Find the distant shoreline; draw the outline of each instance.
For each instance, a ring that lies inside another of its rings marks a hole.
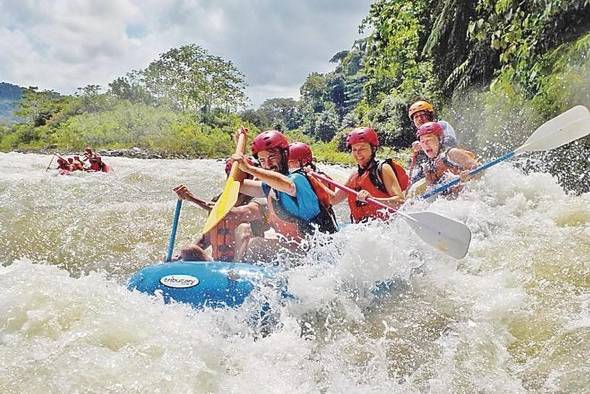
[[[104,157],[121,157],[143,159],[181,159],[194,160],[203,159],[220,160],[223,158],[209,157],[194,157],[186,154],[178,153],[173,153],[151,152],[145,149],[134,147],[133,148],[123,149],[95,149],[95,152]],[[21,149],[17,149],[9,152],[28,154],[26,153],[51,155],[56,154],[64,156],[83,155],[83,151],[59,151],[55,149],[29,149],[25,150]]]
[[[228,157],[213,157],[197,156],[197,157],[181,153],[172,153],[152,152],[142,148],[136,147],[131,148],[119,149],[95,149],[94,151],[101,156],[108,157],[120,157],[140,159],[153,159],[176,160],[180,159],[187,160],[226,160]],[[48,155],[59,154],[63,156],[83,155],[83,151],[59,151],[55,149],[44,148],[46,149],[17,149],[4,153],[8,153],[12,152],[26,154],[43,154]],[[326,162],[318,159],[316,163],[338,165],[348,167],[353,166],[349,163],[343,162]]]

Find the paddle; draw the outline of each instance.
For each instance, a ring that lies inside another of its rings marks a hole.
[[[182,200],[178,199],[176,203],[175,211],[171,230],[168,241],[166,257],[165,258],[165,262],[170,262],[172,259],[172,255],[174,247],[177,228],[179,220],[180,213],[182,205]]]
[[[49,164],[46,169],[46,173],[48,171],[56,155],[55,152],[52,156],[52,157]]]
[[[474,175],[492,166],[508,159],[526,152],[543,151],[554,149],[590,134],[590,113],[586,107],[578,105],[548,121],[536,129],[534,133],[528,138],[524,144],[513,151],[509,152],[470,171],[468,175]],[[421,199],[426,199],[451,187],[459,183],[460,179],[456,178],[420,196]]]
[[[241,183],[235,179],[238,169],[238,163],[233,161],[230,173],[226,181],[224,189],[221,195],[211,210],[208,217],[202,233],[206,234],[226,216],[237,201]],[[246,128],[241,128],[239,133],[238,140],[235,152],[240,154],[244,152],[247,130]]]
[[[432,212],[424,212],[404,213],[396,210],[373,198],[367,198],[366,201],[401,216],[405,220],[421,239],[440,251],[458,259],[463,258],[467,253],[471,239],[471,231],[466,225],[460,222]],[[358,192],[344,185],[342,185],[320,174],[314,172],[310,172],[311,175],[340,189],[356,196]]]

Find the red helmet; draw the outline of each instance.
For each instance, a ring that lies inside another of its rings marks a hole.
[[[313,159],[313,154],[310,146],[304,143],[300,142],[295,142],[290,144],[289,145],[289,160],[297,160],[303,166],[312,163]]]
[[[257,156],[259,152],[275,148],[288,149],[289,145],[287,138],[280,132],[276,130],[268,130],[256,136],[252,142],[251,148],[253,155]]]
[[[379,147],[379,141],[378,136],[376,132],[373,128],[356,128],[351,131],[348,135],[346,139],[346,145],[348,149],[354,144],[362,142],[368,142],[371,146],[375,147]]]
[[[415,136],[419,139],[421,136],[429,134],[435,134],[440,140],[443,136],[444,132],[444,127],[438,122],[427,122],[419,127]]]

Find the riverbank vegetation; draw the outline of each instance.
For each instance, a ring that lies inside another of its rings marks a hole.
[[[414,138],[414,131],[407,115],[407,107],[417,99],[426,99],[434,103],[439,116],[453,124],[462,143],[486,159],[516,147],[540,124],[577,104],[590,106],[590,0],[501,1],[435,0],[376,0],[360,26],[367,36],[331,57],[335,70],[325,74],[311,73],[301,85],[301,98],[269,98],[258,109],[244,109],[246,104],[244,76],[231,62],[220,58],[195,45],[171,49],[142,70],[132,71],[114,80],[105,88],[90,84],[71,96],[30,88],[24,89],[17,112],[19,123],[0,126],[0,150],[78,150],[88,145],[104,149],[138,147],[165,155],[181,154],[197,157],[224,157],[232,152],[231,133],[240,125],[249,127],[253,134],[264,129],[279,128],[297,139],[312,143],[318,159],[333,162],[351,162],[344,148],[344,136],[351,127],[369,125],[377,128],[385,146],[396,149],[407,148]],[[562,183],[577,191],[588,191],[590,186],[590,142],[586,139],[544,156],[536,162],[556,174]]]

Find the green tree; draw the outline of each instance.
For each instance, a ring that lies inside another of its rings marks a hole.
[[[193,44],[174,48],[160,55],[159,59],[151,63],[141,74],[146,87],[150,94],[158,99],[170,102],[174,107],[186,112],[206,113],[213,109],[232,111],[242,108],[246,102],[244,76],[231,62],[210,54],[205,49]]]
[[[326,142],[331,140],[335,135],[338,129],[340,123],[338,115],[334,108],[329,108],[324,111],[317,114],[314,126],[314,135],[321,141]]]
[[[76,95],[78,98],[79,111],[84,112],[98,112],[104,110],[108,110],[112,105],[109,95],[101,92],[102,89],[100,85],[89,85],[77,89]]]
[[[141,71],[135,71],[135,70],[128,73],[123,77],[119,77],[109,84],[109,94],[119,99],[128,100],[134,103],[141,103],[151,105],[156,102],[155,98],[148,91],[142,79],[142,75]]]
[[[52,117],[63,109],[67,102],[67,98],[52,90],[38,91],[38,87],[29,87],[23,90],[22,97],[17,110],[15,114],[19,117],[26,123],[36,127],[45,125]]]
[[[264,101],[257,111],[260,117],[264,122],[261,126],[266,129],[271,128],[276,128],[279,124],[283,130],[292,130],[302,126],[302,118],[297,101],[291,98],[272,98]]]

